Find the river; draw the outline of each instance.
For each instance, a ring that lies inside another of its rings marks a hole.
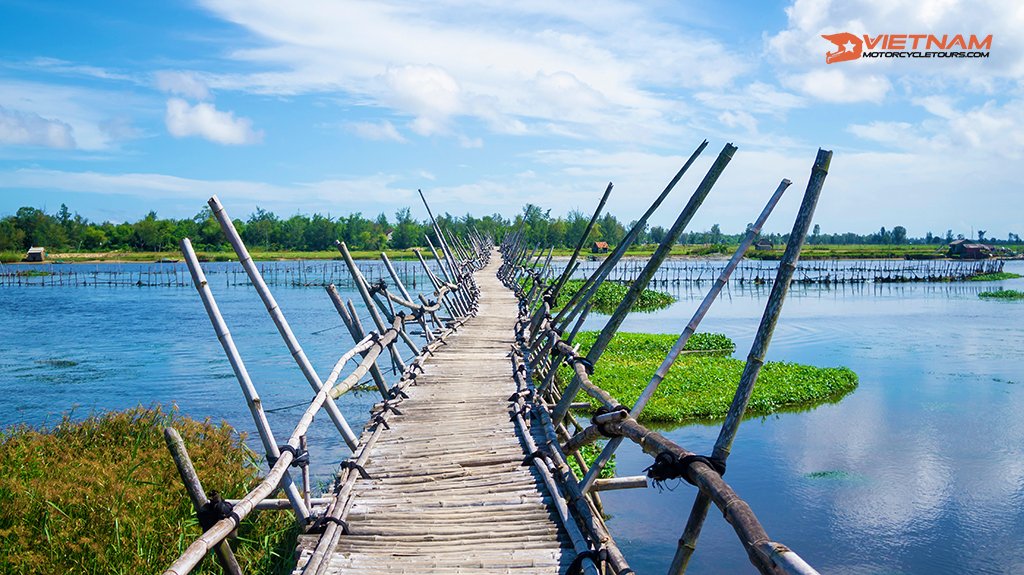
[[[838,403],[743,422],[725,478],[750,504],[773,539],[789,546],[824,573],[1024,573],[1024,303],[980,300],[977,292],[998,287],[1024,289],[1024,278],[993,283],[793,285],[767,359],[850,367],[860,376],[860,387]],[[0,426],[54,424],[66,412],[77,419],[98,411],[156,404],[175,406],[190,417],[223,419],[241,431],[253,433],[248,411],[195,291],[190,287],[139,287],[130,285],[8,286],[0,288]],[[312,392],[291,360],[256,293],[225,274],[211,274],[211,286],[267,408],[275,430],[283,437],[294,422]],[[609,526],[638,573],[662,573],[669,563],[694,495],[692,486],[672,482],[662,488],[603,493]],[[322,288],[277,287],[273,290],[313,365],[325,373],[351,342]],[[723,332],[737,342],[737,357],[746,357],[768,292],[765,286],[731,285],[718,300],[700,330]],[[730,526],[712,509],[690,569],[691,573],[753,572]],[[622,328],[628,331],[676,332],[682,328],[708,285],[666,286],[680,301],[654,314],[631,314]],[[319,417],[309,435],[316,479],[324,483],[345,454],[328,417]],[[665,432],[671,439],[696,452],[709,452],[718,426],[695,424]],[[361,426],[374,399],[374,392],[355,392],[342,399],[342,409],[355,427]],[[626,441],[617,458],[619,475],[639,474],[651,461]],[[362,262],[371,277],[382,275],[377,263]],[[599,330],[605,318],[593,316],[587,327]],[[1024,273],[1022,262],[1008,262],[1006,270]]]

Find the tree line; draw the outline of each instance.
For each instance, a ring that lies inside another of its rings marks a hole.
[[[42,246],[52,251],[175,251],[181,238],[189,237],[198,249],[213,251],[230,249],[211,211],[207,207],[189,219],[159,218],[154,211],[135,222],[91,222],[63,204],[53,215],[32,207],[22,207],[13,215],[0,219],[0,252],[22,251],[34,246]],[[269,251],[311,251],[333,249],[334,239],[340,239],[356,250],[401,249],[426,246],[425,236],[432,230],[429,221],[414,219],[408,206],[397,210],[391,218],[382,213],[371,219],[359,213],[338,217],[316,213],[309,215],[298,214],[285,218],[258,207],[245,220],[237,219],[233,223],[250,249]],[[439,225],[459,235],[474,229],[498,240],[511,230],[523,229],[528,244],[572,248],[587,228],[591,215],[573,209],[564,216],[556,216],[534,204],[527,204],[513,219],[494,214],[478,218],[471,215],[456,216],[446,213],[438,217]],[[966,237],[949,230],[940,235],[929,232],[923,237],[910,238],[905,227],[896,226],[867,234],[846,233],[823,233],[817,223],[807,241],[813,244],[942,244]],[[610,213],[598,218],[586,242],[604,241],[613,246],[618,245],[636,222],[623,223]],[[684,232],[677,241],[681,244],[737,245],[745,233],[723,233],[717,223],[708,230]],[[669,230],[661,226],[648,226],[639,234],[636,244],[654,244],[662,242]],[[1011,232],[1005,240],[987,237],[987,231],[978,229],[976,239],[981,242],[1020,244],[1020,236]],[[779,245],[787,242],[789,234],[765,233],[760,236]]]

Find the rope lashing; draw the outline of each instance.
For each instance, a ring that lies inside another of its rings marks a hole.
[[[538,447],[537,450],[525,456],[522,462],[521,466],[530,466],[537,458],[549,464],[553,464],[553,454],[548,446]]]
[[[589,559],[594,563],[599,573],[603,572],[602,566],[608,562],[608,553],[606,549],[601,548],[596,550],[588,550],[577,555],[566,571],[567,575],[583,575],[584,572],[582,567],[584,560]]]
[[[390,399],[395,400],[400,398],[405,399],[409,399],[409,394],[405,393],[397,384],[388,390],[388,395]]]
[[[663,482],[667,480],[681,478],[691,484],[696,486],[696,481],[691,472],[691,464],[698,461],[704,463],[720,475],[724,475],[726,470],[726,461],[723,459],[692,454],[679,458],[674,452],[664,451],[657,455],[653,464],[645,469],[648,478],[652,479],[656,483]]]
[[[345,460],[340,463],[339,468],[343,470],[348,469],[353,470],[359,473],[360,477],[364,479],[371,479],[371,477],[365,469],[360,465],[356,462],[352,460]]]
[[[393,404],[388,400],[384,400],[381,405],[381,413],[387,412],[389,411],[400,416],[404,414]]]
[[[386,292],[387,288],[387,283],[381,278],[375,283],[370,285],[368,291],[371,296],[376,294],[380,292]]]
[[[618,412],[622,413],[627,417],[629,413],[629,409],[622,405],[618,405],[613,408],[602,406],[597,409],[591,419],[591,423],[595,426],[601,435],[609,438],[618,436],[616,434],[612,434],[606,427],[608,421],[603,423],[598,420],[598,416]]]
[[[240,519],[233,509],[233,504],[223,499],[218,491],[211,491],[209,501],[202,505],[197,512],[197,518],[200,525],[204,532],[208,530],[221,520],[227,518],[231,518],[236,527],[240,524]]]
[[[390,430],[390,426],[382,414],[378,413],[372,419],[373,422],[383,425],[386,430]]]
[[[300,448],[295,448],[288,444],[284,444],[277,447],[281,453],[287,452],[293,454],[293,459],[289,466],[296,467],[303,467],[309,464],[309,452]],[[267,459],[270,466],[275,466],[279,458],[268,454]]]
[[[512,402],[516,402],[519,398],[523,398],[529,400],[533,394],[533,390],[521,390],[523,391],[518,391],[509,396],[507,401]]]
[[[569,365],[573,366],[578,363],[583,365],[585,370],[588,375],[592,375],[594,371],[594,364],[586,358],[582,356],[572,356],[568,361]]]

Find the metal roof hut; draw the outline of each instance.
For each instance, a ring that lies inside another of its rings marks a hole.
[[[27,262],[41,262],[45,260],[46,255],[46,251],[44,247],[31,247],[28,251],[25,260]]]
[[[607,253],[609,250],[609,243],[602,241],[598,241],[593,243],[592,249],[592,253]]]
[[[957,240],[949,244],[948,256],[964,259],[985,259],[991,257],[993,253],[993,247],[988,245],[977,243],[971,243],[966,240]]]
[[[755,250],[770,250],[774,248],[774,245],[772,241],[767,239],[759,239],[755,244]]]

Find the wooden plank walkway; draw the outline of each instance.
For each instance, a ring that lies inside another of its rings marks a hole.
[[[395,574],[502,573],[564,573],[575,555],[561,522],[550,506],[551,497],[533,467],[523,467],[524,447],[510,418],[507,398],[516,390],[508,354],[514,340],[513,331],[517,313],[517,299],[495,276],[501,258],[496,257],[475,276],[481,292],[478,312],[425,365],[425,372],[406,391],[410,397],[399,405],[402,415],[389,418],[390,428],[378,438],[365,468],[372,479],[359,479],[354,486],[346,519],[351,533],[342,536],[334,550],[327,573]]]

